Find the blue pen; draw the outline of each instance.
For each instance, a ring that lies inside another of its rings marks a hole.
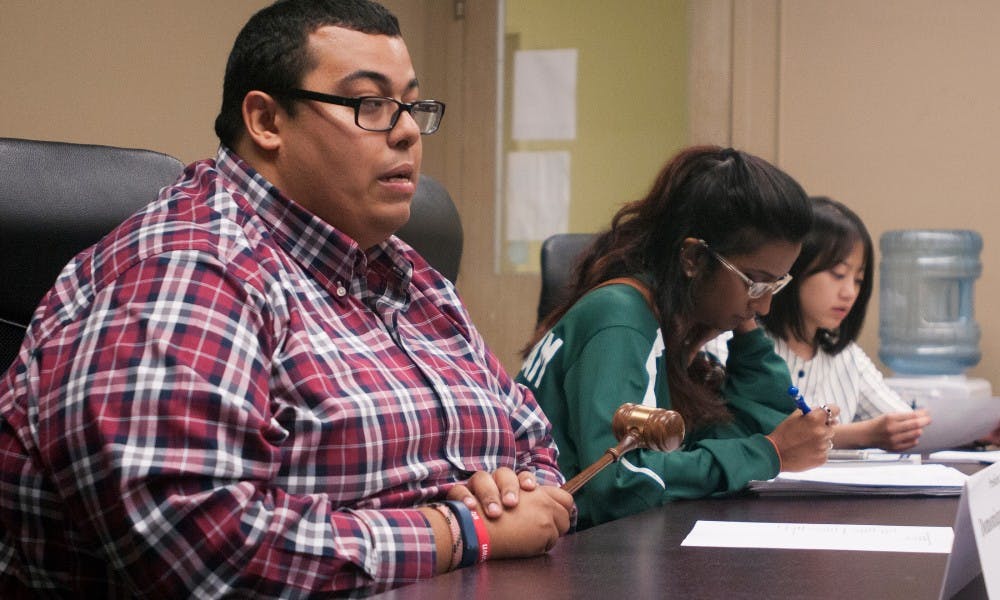
[[[788,389],[788,395],[792,397],[797,406],[802,412],[804,414],[808,414],[811,410],[809,406],[805,402],[804,398],[797,387],[791,385]]]

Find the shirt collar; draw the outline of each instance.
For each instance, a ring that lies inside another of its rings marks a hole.
[[[354,240],[282,194],[278,189],[225,145],[220,145],[216,159],[217,168],[222,175],[234,183],[239,194],[243,195],[270,232],[277,244],[327,287],[334,290],[344,285],[354,295],[366,294],[365,274],[374,263],[385,265],[377,270],[387,279],[386,294],[398,297],[388,299],[394,304],[402,302],[413,272],[412,263],[404,256],[404,244],[394,236],[370,249],[366,254]]]

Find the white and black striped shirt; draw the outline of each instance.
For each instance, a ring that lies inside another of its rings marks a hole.
[[[837,355],[831,355],[819,349],[811,360],[805,360],[794,353],[785,341],[771,337],[775,343],[775,352],[785,360],[788,365],[793,385],[797,386],[811,408],[824,405],[840,407],[840,422],[845,423],[867,420],[883,414],[913,410],[899,395],[886,384],[882,374],[860,346],[853,342]],[[728,332],[708,342],[703,348],[725,362],[728,355],[727,341],[733,336]]]

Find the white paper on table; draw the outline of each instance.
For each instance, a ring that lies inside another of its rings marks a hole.
[[[894,494],[959,495],[968,476],[955,468],[940,464],[876,463],[857,466],[822,466],[800,472],[781,472],[776,478],[766,481],[751,481],[748,489],[762,494],[781,493],[874,494],[879,495]]]
[[[523,151],[507,153],[507,175],[505,193],[506,223],[506,241],[541,241],[553,234],[568,232],[570,193],[570,154],[565,151],[548,151],[530,152]]]
[[[1000,450],[996,451],[968,451],[946,450],[932,453],[929,456],[929,460],[945,462],[993,463],[1000,462]]]
[[[874,485],[897,485],[911,487],[943,487],[964,485],[967,476],[958,470],[943,465],[931,464],[900,464],[898,465],[867,465],[854,468],[846,467],[831,468],[823,466],[799,472],[781,472],[780,477],[786,480],[810,481],[845,484]]]
[[[1000,398],[993,396],[985,396],[971,395],[967,397],[946,392],[929,394],[907,392],[905,387],[892,386],[904,398],[911,398],[915,403],[915,408],[926,408],[933,422],[925,426],[916,446],[909,449],[909,452],[922,454],[952,449],[971,443],[988,435],[1000,420]],[[912,385],[923,388],[934,384],[921,381],[919,378],[912,380]],[[899,382],[898,378],[891,378]]]
[[[554,49],[550,50],[523,50],[515,52],[514,60],[512,114],[512,139],[517,140],[573,140],[576,136],[576,107],[577,49]]]
[[[717,547],[873,551],[935,553],[948,554],[951,550],[953,531],[951,527],[788,523],[706,521],[699,520],[681,545]]]

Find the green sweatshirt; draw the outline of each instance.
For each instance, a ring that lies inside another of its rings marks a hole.
[[[625,402],[671,409],[662,335],[655,318],[642,295],[629,285],[615,284],[596,289],[580,299],[531,351],[516,379],[531,389],[553,426],[553,434],[560,452],[558,464],[567,478],[573,477],[618,444],[610,425],[615,411]],[[733,421],[692,432],[688,426],[682,448],[670,453],[641,449],[633,450],[598,474],[574,495],[579,512],[578,530],[629,515],[677,499],[723,495],[741,490],[751,479],[770,479],[779,472],[779,459],[772,444],[764,436],[795,409],[786,392],[791,380],[785,362],[775,354],[773,344],[760,329],[731,338],[724,393]]]

